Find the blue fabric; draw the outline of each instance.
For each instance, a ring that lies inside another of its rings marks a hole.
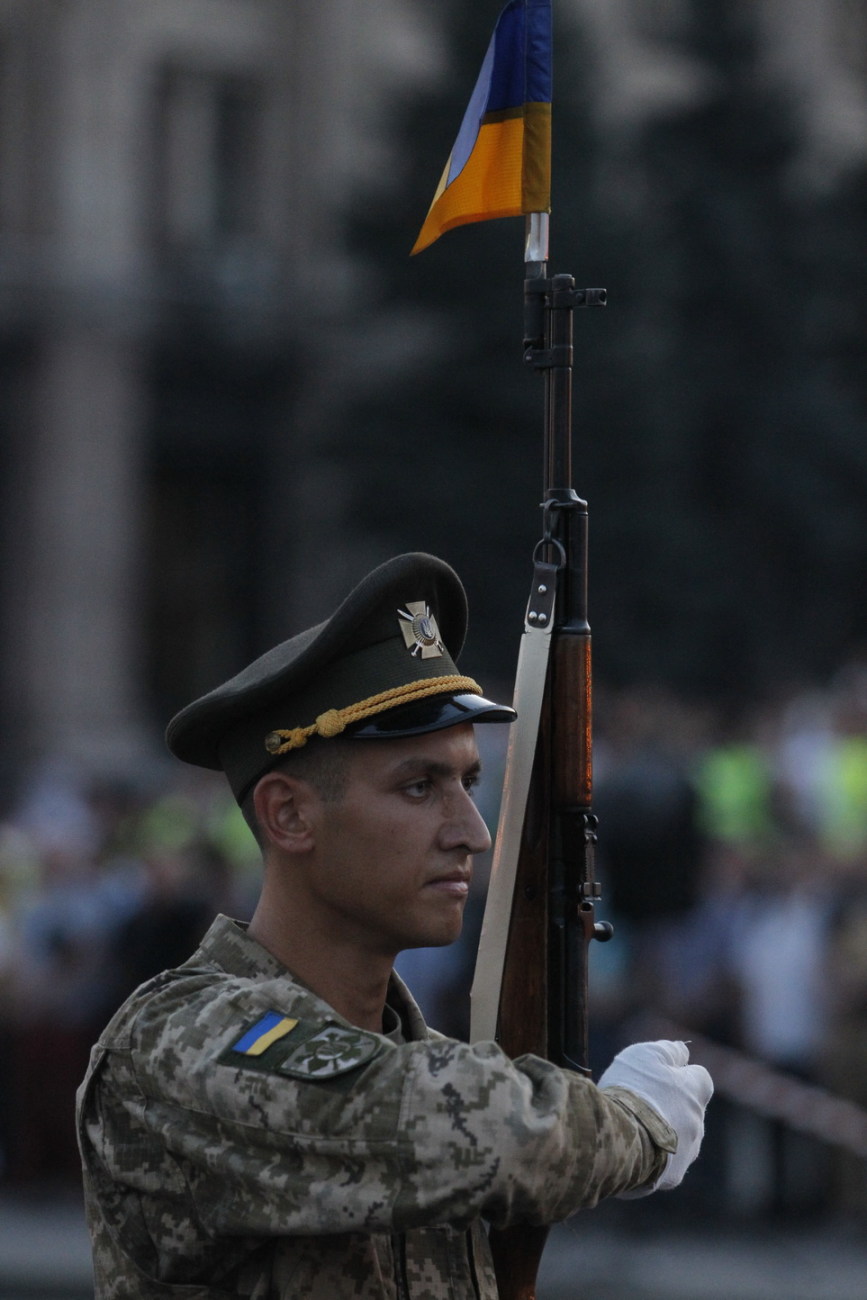
[[[487,113],[521,108],[529,102],[552,102],[552,19],[551,0],[510,0],[499,17],[450,157],[448,176],[449,184],[462,171],[474,147],[482,120]]]

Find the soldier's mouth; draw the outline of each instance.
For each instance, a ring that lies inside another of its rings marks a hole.
[[[426,887],[453,897],[460,898],[466,897],[469,891],[469,874],[461,872],[455,872],[447,875],[435,878],[428,882]]]

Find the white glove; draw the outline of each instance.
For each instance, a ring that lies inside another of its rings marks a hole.
[[[684,1042],[663,1041],[632,1044],[618,1054],[599,1080],[599,1088],[617,1087],[629,1090],[645,1100],[677,1133],[677,1151],[669,1156],[663,1172],[654,1183],[626,1195],[646,1195],[653,1191],[671,1189],[681,1182],[688,1168],[698,1155],[704,1131],[704,1112],[713,1092],[713,1082],[704,1066],[689,1063],[689,1050]]]

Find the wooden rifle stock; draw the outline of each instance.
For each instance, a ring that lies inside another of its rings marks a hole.
[[[594,879],[595,818],[592,813],[592,687],[590,630],[587,618],[587,507],[571,486],[572,319],[574,306],[605,304],[604,290],[576,291],[571,276],[546,277],[544,263],[529,267],[525,289],[525,360],[545,376],[545,475],[543,508],[544,532],[534,554],[534,570],[516,686],[517,728],[536,722],[521,716],[522,692],[531,695],[540,685],[526,679],[545,673],[537,731],[528,788],[515,795],[518,744],[509,751],[503,805],[524,804],[517,846],[500,842],[515,831],[516,816],[501,818],[492,874],[492,888],[503,860],[514,855],[511,905],[496,1020],[496,1039],[511,1059],[529,1052],[588,1075],[588,949],[591,938],[609,938],[612,928],[593,919],[599,888]],[[518,1225],[490,1232],[500,1300],[535,1300],[537,1275],[547,1235],[546,1227]],[[545,639],[546,651],[524,653],[525,645]]]

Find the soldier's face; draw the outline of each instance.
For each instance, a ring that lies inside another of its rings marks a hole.
[[[342,800],[317,807],[315,833],[316,851],[306,879],[311,903],[327,921],[331,939],[356,943],[374,953],[394,955],[403,948],[447,944],[458,937],[469,889],[473,855],[490,847],[490,835],[472,797],[481,769],[472,724],[463,724],[421,736],[379,741],[359,741],[349,754],[350,776]]]

